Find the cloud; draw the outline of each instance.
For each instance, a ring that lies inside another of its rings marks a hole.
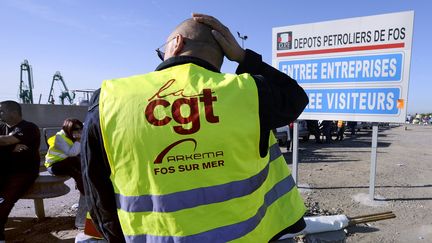
[[[85,31],[90,31],[86,26],[76,19],[69,18],[57,12],[49,6],[38,3],[31,1],[25,0],[27,1],[9,1],[9,5],[15,8],[27,13],[44,20],[47,21],[58,24],[68,27]]]
[[[59,9],[70,8],[77,6],[75,2],[68,0],[64,0],[56,1],[55,4],[42,4],[38,2],[26,0],[15,1],[11,0],[7,2],[9,6],[27,14],[51,23],[57,24],[64,28],[70,28],[83,33],[91,35],[95,38],[109,42],[116,45],[122,45],[126,44],[122,40],[117,40],[113,37],[111,32],[101,32],[100,26],[92,27],[92,23],[85,22],[82,15],[75,15],[72,17],[65,12],[60,11],[55,7],[59,7]],[[100,19],[102,23],[109,22],[105,25],[112,25],[114,24],[120,27],[125,27],[130,26],[137,27],[135,26],[145,27],[151,24],[145,20],[143,20],[129,16],[117,16],[101,15]],[[97,18],[94,14],[89,18]]]
[[[175,16],[175,15],[171,10],[170,8],[164,7],[161,6],[160,2],[159,2],[156,0],[152,0],[151,3],[154,7],[154,8],[159,10],[160,12],[165,14],[166,16],[170,18],[174,18]]]
[[[142,19],[132,14],[124,15],[125,16],[117,15],[110,15],[102,14],[98,16],[100,17],[100,19],[105,22],[109,22],[111,26],[112,25],[122,27],[148,27],[152,26],[150,21],[146,19]]]

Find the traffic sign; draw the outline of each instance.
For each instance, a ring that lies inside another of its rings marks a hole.
[[[273,42],[272,51],[273,66],[296,80],[305,90],[309,98],[309,103],[299,119],[364,121],[373,122],[404,122],[406,114],[413,28],[414,11],[403,12],[314,23],[273,28]]]

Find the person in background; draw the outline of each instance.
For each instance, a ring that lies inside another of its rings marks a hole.
[[[332,129],[333,121],[325,120],[321,122],[322,130],[326,140],[326,143],[331,143],[332,141]]]
[[[411,119],[412,119],[410,114],[409,113],[406,117],[406,121],[404,122],[409,123],[410,123]]]
[[[349,121],[348,120],[347,125],[350,129],[351,135],[355,135],[356,131],[354,130],[356,130],[357,122],[353,121]]]
[[[4,229],[10,212],[16,202],[32,185],[39,174],[40,158],[39,152],[40,140],[40,132],[38,127],[34,124],[22,119],[22,114],[21,107],[16,101],[2,101],[0,104],[0,195],[0,242],[5,243],[5,238]]]
[[[84,191],[82,179],[80,155],[81,144],[80,146],[81,135],[83,127],[83,123],[77,119],[71,118],[66,118],[63,123],[62,129],[53,136],[48,139],[49,148],[45,158],[45,165],[47,169],[51,174],[61,176],[70,176],[75,180],[77,188],[83,196],[84,195]]]
[[[306,209],[275,138],[271,133],[272,129],[291,123],[299,116],[308,103],[306,92],[292,78],[263,62],[260,55],[250,50],[242,49],[228,28],[213,17],[201,14],[193,14],[193,18],[182,22],[170,35],[163,46],[157,49],[158,55],[163,61],[154,72],[131,77],[105,81],[92,98],[84,127],[82,145],[82,163],[84,183],[91,216],[99,230],[109,242],[266,242],[279,239],[282,234],[299,232],[306,226],[303,217]],[[236,74],[220,73],[224,56],[239,64]]]
[[[307,124],[307,129],[309,130],[310,134],[314,135],[316,143],[321,144],[322,142],[320,136],[320,132],[318,122],[318,120],[306,120]]]
[[[345,122],[342,120],[338,120],[337,125],[337,136],[336,140],[342,141],[344,136],[345,126]]]

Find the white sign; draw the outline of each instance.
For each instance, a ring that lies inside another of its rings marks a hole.
[[[273,66],[296,80],[305,90],[309,98],[309,103],[299,119],[364,121],[375,122],[404,122],[406,114],[413,28],[414,11],[403,12],[315,23],[273,28],[273,41],[272,52]]]

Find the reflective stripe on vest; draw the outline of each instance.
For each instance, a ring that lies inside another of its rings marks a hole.
[[[269,168],[270,163],[282,155],[279,148],[278,144],[275,144],[270,147],[270,160],[267,166],[257,174],[244,180],[236,181],[231,183],[202,188],[198,188],[190,190],[173,193],[166,195],[125,196],[116,193],[117,206],[124,211],[129,212],[143,212],[147,211],[160,212],[172,212],[207,204],[220,202],[247,195],[259,188],[268,176]],[[228,191],[231,192],[230,194],[224,193]]]
[[[46,168],[50,167],[53,164],[59,161],[63,160],[68,157],[64,152],[56,148],[55,143],[56,143],[56,139],[63,139],[69,146],[73,146],[73,141],[66,136],[65,132],[62,130],[58,132],[54,136],[50,137],[47,142],[48,142],[49,148],[45,157],[45,162],[44,164]]]
[[[273,236],[294,223],[304,215],[305,207],[273,135],[269,136],[269,154],[262,159],[259,155],[259,134],[258,95],[254,79],[249,74],[237,75],[215,73],[192,64],[184,64],[148,74],[128,78],[105,81],[102,85],[99,102],[101,130],[111,170],[111,178],[116,196],[119,220],[127,242],[224,242],[228,241],[253,242],[266,242]]]

